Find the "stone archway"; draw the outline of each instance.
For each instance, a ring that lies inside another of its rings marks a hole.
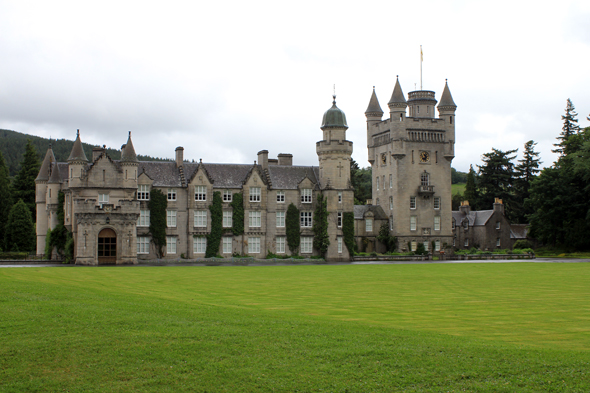
[[[116,264],[117,256],[117,238],[116,233],[113,229],[109,228],[105,228],[101,230],[98,236],[98,264]]]

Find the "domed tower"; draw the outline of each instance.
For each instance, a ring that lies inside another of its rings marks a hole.
[[[82,143],[80,137],[79,128],[77,131],[77,136],[73,146],[72,150],[68,159],[69,169],[68,177],[69,181],[68,184],[69,188],[79,187],[83,186],[82,180],[85,176],[85,172],[88,161],[83,149]]]
[[[353,145],[351,141],[346,140],[346,132],[348,128],[345,113],[336,106],[336,98],[334,94],[332,107],[324,113],[321,128],[323,132],[323,140],[317,142],[316,146],[319,162],[319,184],[321,192],[326,199],[328,212],[328,234],[330,242],[326,256],[327,260],[338,261],[346,261],[351,258],[343,240],[343,218],[345,212],[353,212],[354,196],[350,178],[350,169],[351,155],[353,151]]]

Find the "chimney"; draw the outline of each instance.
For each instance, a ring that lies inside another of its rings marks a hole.
[[[372,199],[367,199],[366,201],[366,205],[372,205]]]
[[[278,159],[268,159],[269,166],[270,165],[278,165]]]
[[[125,156],[124,155],[124,151],[126,146],[126,144],[123,144],[121,147],[121,157]]]
[[[93,162],[97,160],[102,153],[103,153],[104,149],[100,147],[93,147],[92,152],[92,160]]]
[[[495,198],[493,206],[493,210],[494,212],[498,212],[499,214],[504,215],[504,206],[502,200],[503,199]]]
[[[466,200],[461,202],[460,211],[462,213],[466,215],[470,213],[470,206],[468,201]]]
[[[176,163],[177,167],[179,167],[183,165],[183,154],[184,148],[180,146],[175,149],[176,155]]]
[[[288,154],[282,153],[278,155],[278,163],[279,165],[288,166],[292,166],[293,164],[293,156],[292,154]]]
[[[258,161],[259,165],[261,165],[263,169],[268,169],[268,150],[262,150],[258,152]]]

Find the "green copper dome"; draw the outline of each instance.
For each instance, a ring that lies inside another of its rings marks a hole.
[[[336,105],[335,96],[333,96],[334,99],[332,107],[325,112],[323,116],[322,124],[321,128],[330,127],[341,127],[348,128],[345,115],[343,111],[339,109]]]

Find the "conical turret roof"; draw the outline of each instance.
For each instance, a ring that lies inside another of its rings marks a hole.
[[[438,107],[452,107],[456,108],[456,104],[455,104],[449,89],[448,84],[449,83],[445,82],[445,85]]]
[[[85,154],[83,149],[82,144],[80,137],[79,130],[77,130],[77,137],[75,141],[71,152],[69,157],[67,161],[69,162],[72,161],[81,161],[88,162],[88,160]]]
[[[48,183],[53,184],[57,184],[61,183],[61,178],[59,169],[57,164],[55,161],[52,166],[51,175],[49,179]]]
[[[381,108],[377,97],[375,92],[375,88],[373,86],[373,91],[370,100],[369,104],[365,113],[366,114],[372,113],[379,114],[383,115],[383,112]]]
[[[333,99],[334,99],[332,107],[325,112],[323,116],[322,124],[321,128],[330,127],[343,127],[348,128],[345,115],[343,111],[339,109],[336,105],[336,97],[334,94]]]
[[[39,174],[35,180],[38,181],[45,181],[49,180],[51,165],[56,161],[55,158],[51,145],[50,145],[46,153],[46,155],[44,159],[40,168]]]
[[[402,91],[401,86],[399,82],[399,77],[398,79],[397,77],[395,86],[390,100],[388,104],[389,106],[396,105],[406,105],[407,107],[407,102]]]
[[[129,131],[128,141],[125,145],[125,147],[122,152],[121,158],[121,162],[138,162],[138,161],[134,147],[132,143],[131,136],[131,131]]]

